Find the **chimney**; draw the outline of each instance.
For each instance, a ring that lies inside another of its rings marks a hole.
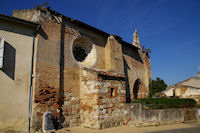
[[[200,78],[200,72],[197,72],[197,78]]]

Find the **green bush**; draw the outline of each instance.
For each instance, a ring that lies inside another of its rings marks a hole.
[[[194,99],[184,98],[140,98],[135,100],[134,99],[133,103],[141,103],[143,106],[143,108],[148,109],[161,109],[178,108],[193,108],[197,106],[197,104],[195,100]]]
[[[200,109],[200,104],[196,104],[198,105],[195,107]]]

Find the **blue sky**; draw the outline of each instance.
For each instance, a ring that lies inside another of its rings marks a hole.
[[[152,50],[151,57],[153,79],[160,77],[169,85],[170,85],[196,75],[197,71],[200,71],[200,0],[46,0],[51,8],[69,17],[83,22],[100,29],[111,34],[115,34],[121,36],[126,41],[130,43],[132,42],[132,35],[135,27],[137,27],[140,37],[141,44]],[[12,15],[12,10],[17,9],[22,9],[33,8],[36,3],[41,4],[45,2],[42,0],[2,0],[0,6],[0,13]]]

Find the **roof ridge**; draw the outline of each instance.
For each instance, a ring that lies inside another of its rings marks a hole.
[[[175,84],[168,86],[167,89],[172,88],[170,87],[174,87],[180,85],[184,82],[189,81],[191,79],[200,79],[200,78],[194,77],[195,76],[188,78]],[[184,84],[183,86],[185,86]],[[192,87],[191,85],[190,87]]]
[[[44,8],[40,9],[37,10],[46,10],[50,12],[51,13],[55,13],[61,16],[62,17],[63,17],[69,21],[80,25],[85,27],[89,27],[88,28],[99,32],[103,34],[108,37],[112,35],[113,35],[115,34],[111,34],[104,31],[88,24],[78,20],[72,18],[64,15],[61,13],[57,11],[52,9],[49,7],[46,8],[45,6]],[[120,40],[119,39],[120,37],[121,41],[121,42],[132,45],[130,43],[124,40],[123,40],[121,36],[115,35],[115,36],[119,37],[114,39]]]
[[[0,13],[0,18],[3,19],[11,21],[19,22],[20,23],[27,24],[31,26],[35,26],[33,27],[38,26],[41,24],[30,21],[19,18],[16,17],[3,14]]]

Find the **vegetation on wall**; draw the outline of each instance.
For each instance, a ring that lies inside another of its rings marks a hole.
[[[196,108],[200,109],[200,104],[197,104]]]
[[[142,47],[142,51],[144,54],[145,52],[148,57],[149,57],[149,56],[151,53],[152,52],[150,48],[145,48],[144,44]]]
[[[35,5],[35,9],[38,9],[47,8],[49,3],[45,1],[44,3],[40,5],[36,3]]]
[[[160,92],[166,89],[167,88],[167,84],[164,82],[165,81],[160,78],[158,76],[155,80],[151,80],[149,83],[149,97],[151,97],[156,93]]]
[[[135,100],[134,99],[133,103],[141,103],[145,109],[161,109],[178,108],[193,108],[197,106],[197,104],[195,100],[194,99],[186,98],[188,99],[184,98],[140,98]]]
[[[151,49],[149,48],[145,48],[144,44],[142,47],[142,50],[144,53],[151,54]]]

